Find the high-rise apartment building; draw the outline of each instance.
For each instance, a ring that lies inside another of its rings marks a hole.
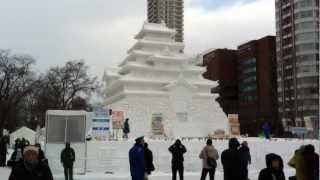
[[[178,42],[183,42],[184,40],[184,4],[183,0],[148,0],[148,7],[147,11],[148,15],[148,22],[155,23],[160,23],[163,21],[166,23],[167,27],[171,28],[176,29],[177,32],[175,36],[175,40]]]
[[[280,120],[282,121],[285,131],[291,131],[290,127],[298,126],[303,127],[305,123],[305,119],[309,119],[313,117],[312,119],[319,119],[319,0],[276,0],[276,31],[277,69],[278,99],[279,109],[278,109]],[[314,125],[319,122],[313,122]]]

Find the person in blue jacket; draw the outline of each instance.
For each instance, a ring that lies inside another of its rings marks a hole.
[[[262,127],[262,128],[264,132],[264,134],[266,139],[270,139],[271,129],[271,127],[268,122],[265,122]]]
[[[134,146],[130,149],[129,153],[129,157],[130,169],[132,180],[144,180],[145,174],[145,170],[144,151],[144,146],[143,148],[144,142],[144,138],[143,136],[136,139],[135,140],[136,142]]]

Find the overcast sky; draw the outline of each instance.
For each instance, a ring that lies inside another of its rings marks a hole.
[[[24,53],[32,55],[37,61],[36,67],[37,71],[43,71],[52,66],[61,65],[66,61],[74,59],[84,59],[90,67],[90,71],[96,75],[101,76],[105,68],[114,67],[125,58],[126,52],[134,43],[133,37],[140,29],[146,18],[146,0],[0,0],[0,49],[10,49],[14,53]],[[185,41],[186,47],[185,52],[189,54],[196,54],[211,48],[233,48],[249,40],[275,34],[275,13],[274,0],[185,0]]]

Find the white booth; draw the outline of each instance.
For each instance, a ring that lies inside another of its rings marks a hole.
[[[10,134],[10,144],[12,147],[15,143],[15,140],[19,138],[21,139],[23,138],[29,141],[30,143],[30,144],[34,145],[35,144],[35,140],[36,132],[24,126]]]
[[[54,173],[62,173],[63,169],[62,165],[60,161],[60,155],[61,151],[65,148],[65,143],[70,142],[71,146],[75,152],[76,158],[74,166],[74,173],[85,173],[86,169],[86,159],[87,147],[85,137],[87,131],[86,122],[87,111],[75,111],[53,110],[48,110],[46,114],[46,133],[45,152],[48,159],[51,168]]]

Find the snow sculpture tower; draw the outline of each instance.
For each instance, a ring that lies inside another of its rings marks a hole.
[[[206,80],[201,76],[205,69],[192,64],[192,59],[181,52],[185,48],[183,43],[174,41],[175,30],[167,28],[165,24],[144,23],[142,30],[134,37],[137,41],[129,51],[128,49],[128,55],[125,59],[119,66],[117,70],[111,71],[107,70],[104,76],[106,87],[106,105],[115,111],[123,111],[126,117],[130,118],[131,137],[142,135],[150,136],[162,134],[169,137],[203,137],[213,133],[216,130],[223,130],[228,134],[228,122],[226,116],[215,100],[216,95],[210,93],[210,89],[216,86],[216,82]]]

